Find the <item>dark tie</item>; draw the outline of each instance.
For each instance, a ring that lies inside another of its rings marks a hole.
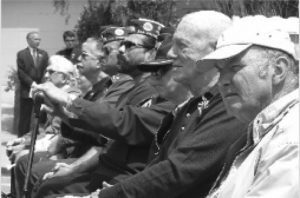
[[[33,49],[33,58],[34,64],[37,68],[38,58],[37,49]]]

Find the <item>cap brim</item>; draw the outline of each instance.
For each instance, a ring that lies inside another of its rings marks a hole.
[[[230,58],[239,54],[249,48],[252,44],[241,44],[237,45],[230,45],[221,47],[217,49],[213,52],[209,54],[203,58],[201,59],[204,60],[218,60]]]
[[[138,69],[143,72],[154,72],[158,70],[163,67],[170,66],[173,64],[173,60],[167,59],[159,59],[157,60],[153,60],[155,61],[140,63],[142,64],[138,65]]]
[[[208,62],[213,62],[217,60],[221,60],[230,58],[235,56],[241,53],[250,47],[253,44],[241,44],[237,45],[232,45],[224,46],[219,48],[214,51],[196,62],[197,67],[198,66],[201,66],[203,63],[208,64]],[[214,65],[213,63],[212,65]]]

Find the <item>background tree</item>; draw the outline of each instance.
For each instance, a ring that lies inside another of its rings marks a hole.
[[[214,10],[222,12],[230,16],[242,16],[258,14],[262,14],[266,16],[271,16],[278,15],[283,17],[298,16],[298,0],[87,0],[87,5],[84,7],[79,20],[75,28],[78,34],[79,41],[83,42],[88,36],[97,36],[102,30],[104,26],[108,25],[127,26],[130,19],[142,17],[159,21],[166,25],[174,26],[180,17],[189,12],[200,10]],[[69,0],[53,0],[53,4],[57,11],[68,18],[68,7],[71,1]]]

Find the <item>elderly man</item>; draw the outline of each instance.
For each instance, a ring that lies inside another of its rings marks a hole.
[[[101,70],[113,77],[111,78],[112,84],[102,93],[103,97],[98,97],[97,103],[106,102],[110,103],[112,105],[116,105],[117,100],[121,94],[127,92],[134,86],[134,82],[126,76],[116,73],[120,68],[115,57],[117,54],[120,43],[128,34],[127,28],[121,27],[111,27],[106,29],[102,35],[104,47],[110,47],[110,52],[105,51],[105,56],[101,57],[102,61]],[[52,178],[44,183],[43,184],[43,188],[48,188],[52,184],[64,186],[82,173],[85,173],[94,171],[98,163],[98,156],[102,153],[102,149],[91,148],[90,150],[70,164],[61,161],[55,165],[51,172],[46,173],[43,177],[43,180]],[[87,58],[83,55],[80,57],[81,61],[78,65],[81,74],[85,76],[93,82],[94,88],[100,85],[97,82],[100,76],[95,72],[94,67],[88,66],[89,61],[85,60]],[[94,39],[88,39],[83,45],[83,53],[89,54],[94,52],[97,45],[100,43]],[[64,123],[62,132],[65,136],[82,141],[83,137],[77,133],[72,133]],[[122,35],[113,34],[115,30],[123,31]],[[90,144],[95,141],[88,140],[87,144]],[[104,52],[102,48],[100,52]],[[93,139],[97,140],[97,136]]]
[[[50,57],[48,66],[44,75],[45,81],[53,83],[56,87],[76,96],[80,94],[80,91],[73,86],[76,76],[76,70],[72,63],[66,59],[57,55],[55,55]],[[61,120],[59,117],[48,114],[47,116],[48,118],[43,128],[41,126],[40,129],[38,139],[35,146],[35,152],[38,156],[35,158],[47,158],[48,154],[46,153],[52,143],[54,145],[60,133],[60,124]],[[12,141],[7,143],[7,149],[10,154],[9,158],[14,160],[16,164],[15,170],[18,170],[20,165],[22,166],[24,160],[27,161],[28,155],[28,149],[30,145],[31,139],[31,132],[25,135]],[[17,172],[16,175],[16,181],[15,179],[17,190],[16,189],[17,197],[21,197],[23,185],[23,177],[22,180]],[[39,154],[38,152],[43,152]]]
[[[198,63],[200,67],[206,61],[214,63],[220,72],[219,88],[228,111],[242,121],[251,122],[248,128],[247,143],[240,151],[230,153],[238,153],[227,160],[222,173],[208,197],[219,198],[263,197],[294,198],[299,197],[299,182],[298,178],[299,170],[299,110],[298,67],[295,63],[295,49],[287,33],[269,26],[271,20],[261,16],[246,17],[236,22],[231,28],[224,32],[218,41],[217,50]]]
[[[51,195],[54,197],[60,194],[82,192],[82,193],[91,192],[102,186],[102,181],[107,181],[114,184],[123,180],[128,177],[137,173],[143,169],[147,160],[150,145],[163,117],[174,108],[175,105],[165,100],[154,100],[157,94],[153,88],[144,79],[148,76],[137,70],[137,65],[144,61],[154,59],[157,36],[160,30],[163,25],[155,21],[144,19],[139,19],[133,22],[136,29],[127,37],[122,42],[119,52],[118,60],[120,60],[121,72],[130,75],[134,81],[134,86],[120,97],[117,103],[117,108],[105,102],[97,103],[92,103],[78,98],[72,99],[65,95],[55,95],[54,92],[46,87],[40,86],[40,90],[44,91],[48,98],[59,103],[78,116],[79,119],[69,119],[69,123],[73,126],[91,130],[97,134],[101,134],[113,140],[106,153],[100,155],[98,169],[90,173],[85,173],[76,179],[76,182],[69,183],[65,186],[54,184],[45,188],[41,188],[35,197],[43,197]]]
[[[220,95],[216,89],[216,84],[218,80],[218,73],[216,69],[205,65],[199,69],[195,67],[194,61],[201,58],[214,50],[217,39],[226,28],[231,25],[231,20],[226,16],[220,13],[213,11],[202,11],[189,14],[183,17],[175,31],[171,48],[168,54],[173,60],[173,78],[189,89],[195,96],[178,107],[175,112],[171,113],[165,117],[157,134],[152,149],[151,160],[143,171],[113,186],[94,192],[101,197],[114,197],[118,198],[135,197],[151,198],[170,197],[205,197],[221,169],[226,151],[231,143],[239,137],[245,126],[232,117],[227,114]]]
[[[107,74],[103,73],[101,69],[101,66],[103,59],[104,54],[101,47],[104,44],[93,38],[89,38],[82,46],[82,53],[85,54],[81,56],[80,70],[81,74],[91,81],[94,86],[84,97],[87,100],[95,101],[102,97],[104,93],[108,86],[110,86],[111,82]],[[57,162],[63,162],[68,163],[72,162],[80,156],[87,152],[95,152],[96,148],[91,148],[90,142],[99,143],[96,145],[103,145],[103,139],[97,137],[91,138],[88,136],[80,136],[82,142],[75,142],[71,141],[72,145],[75,143],[75,147],[74,150],[67,149],[67,152],[64,157],[68,159],[53,160],[46,158],[42,153],[41,155],[37,154],[35,157],[34,161],[39,161],[39,163],[35,163],[32,169],[32,173],[29,185],[29,191],[31,191],[33,184],[45,173],[50,171],[54,167]],[[25,156],[19,160],[15,171],[19,181],[24,181],[25,174],[27,161],[27,157]],[[48,73],[52,73],[55,78],[51,82],[45,83],[51,87],[55,87],[54,81],[58,79],[60,73],[54,72],[49,67],[49,72],[45,75],[48,79]],[[61,131],[61,135],[69,134],[75,131],[65,127],[62,124]],[[69,145],[70,141],[66,142],[64,138],[60,137],[59,143],[63,143],[64,147]],[[53,153],[57,153],[57,147],[53,148],[53,146],[51,149]],[[67,93],[60,89],[56,88],[56,90],[59,94],[60,92]],[[61,67],[65,65],[60,63],[58,66]],[[108,101],[112,101],[115,102],[116,99],[112,99]],[[59,56],[61,60],[65,58]],[[126,88],[127,87],[123,87],[125,92]],[[84,141],[85,142],[89,142],[88,146]],[[61,146],[60,150],[64,148]],[[99,139],[99,142],[96,141]]]

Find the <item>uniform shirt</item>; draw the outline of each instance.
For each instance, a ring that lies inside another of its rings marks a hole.
[[[228,115],[223,104],[220,94],[214,89],[211,93],[205,94],[205,97],[197,97],[191,99],[173,115],[169,114],[164,120],[157,134],[157,141],[154,147],[152,158],[154,158],[143,171],[109,188],[100,191],[99,197],[104,198],[108,197],[121,198],[163,198],[167,197],[170,198],[174,197],[191,198],[195,197],[200,198],[206,195],[221,169],[224,156],[229,145],[242,133],[245,126],[231,116]]]
[[[148,157],[149,149],[155,133],[158,129],[161,121],[164,116],[175,108],[174,104],[161,98],[157,98],[157,93],[152,86],[149,85],[147,81],[142,81],[120,96],[117,102],[116,106],[114,106],[105,101],[98,103],[92,103],[88,101],[77,99],[73,102],[73,108],[79,118],[80,119],[69,119],[72,126],[78,127],[94,132],[99,135],[100,134],[113,140],[105,154],[100,155],[99,159],[101,167],[97,169],[97,173],[107,178],[112,179],[113,183],[120,181],[144,169]]]
[[[298,148],[299,142],[299,91],[298,89],[279,99],[271,104],[258,114],[254,120],[249,126],[246,145],[239,153],[235,159],[227,176],[225,179],[220,177],[218,180],[223,180],[218,188],[213,189],[208,197],[211,198],[243,198],[258,197],[267,198],[271,197],[282,198],[299,198],[299,180],[298,182],[299,168]]]

